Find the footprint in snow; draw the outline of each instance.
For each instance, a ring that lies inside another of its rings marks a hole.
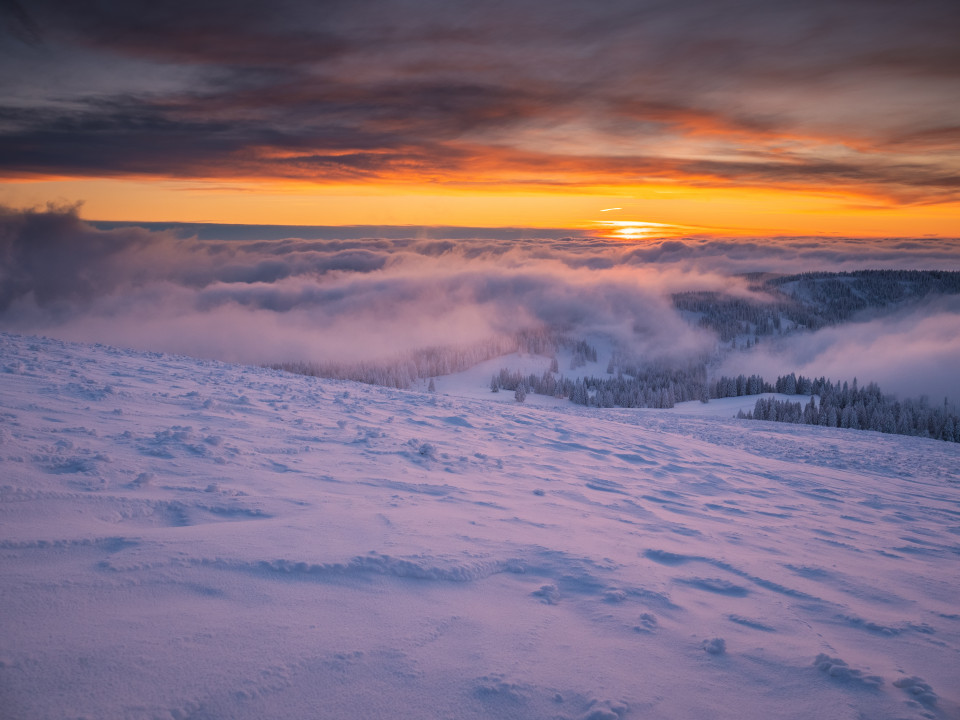
[[[533,597],[538,597],[542,603],[550,605],[557,605],[560,599],[560,595],[559,591],[555,585],[550,584],[541,586],[541,588],[531,593]]]
[[[720,578],[698,578],[683,578],[677,579],[677,582],[702,590],[713,593],[733,597],[746,597],[749,593],[748,589]]]
[[[937,694],[933,691],[932,687],[921,678],[914,676],[898,679],[893,682],[894,686],[902,689],[915,700],[926,706],[931,707],[935,706],[938,700]]]
[[[651,613],[642,613],[639,617],[639,623],[633,627],[634,632],[645,634],[652,634],[658,629],[659,625],[658,621],[655,615]]]
[[[731,614],[727,616],[730,621],[746,627],[766,632],[776,632],[776,629],[757,620],[748,618],[735,614]]]
[[[874,688],[883,684],[883,679],[875,675],[864,675],[862,671],[852,668],[842,659],[831,657],[821,652],[815,659],[813,664],[817,669],[838,681]]]
[[[607,603],[614,604],[622,603],[627,600],[628,595],[626,591],[616,588],[612,588],[605,591],[603,595],[603,601]]]
[[[726,644],[724,638],[712,638],[703,641],[700,646],[707,653],[711,655],[723,655],[726,651]]]
[[[586,713],[581,716],[581,720],[620,720],[627,715],[629,708],[627,704],[623,702],[605,700],[601,701],[597,700],[592,700],[589,704]]]
[[[477,697],[485,702],[518,704],[527,700],[524,686],[516,683],[508,682],[500,673],[479,677],[474,693]]]

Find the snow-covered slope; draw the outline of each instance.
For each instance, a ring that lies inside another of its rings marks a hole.
[[[510,405],[445,395],[397,391],[175,357],[0,334],[0,713],[5,718],[766,718],[946,718],[958,715],[960,660],[960,446],[929,440],[676,413]]]

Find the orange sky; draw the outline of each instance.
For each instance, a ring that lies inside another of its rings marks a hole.
[[[247,4],[242,14],[181,0],[132,10],[126,2],[107,0],[91,8],[64,0],[36,0],[27,6],[12,1],[0,9],[0,81],[5,89],[0,136],[0,203],[14,207],[83,203],[82,216],[92,220],[161,221],[263,224],[550,227],[632,235],[710,233],[752,235],[960,236],[960,64],[956,44],[960,23],[955,0],[923,0],[901,5],[819,0],[789,6],[757,0],[688,0],[674,5],[642,0],[593,6],[570,0],[519,0],[494,12],[431,0],[383,0],[321,7],[305,0]],[[649,223],[642,232],[609,222]]]
[[[525,191],[502,187],[481,191],[413,184],[312,185],[275,182],[247,183],[111,179],[78,179],[0,183],[0,203],[16,207],[83,201],[82,217],[101,220],[311,225],[437,225],[495,227],[563,227],[619,236],[643,238],[648,232],[630,231],[635,223],[658,223],[665,227],[649,229],[651,236],[695,234],[752,235],[960,236],[960,204],[884,206],[825,188],[822,192],[743,188],[701,188],[676,185]]]

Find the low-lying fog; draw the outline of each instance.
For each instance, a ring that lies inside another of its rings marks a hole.
[[[343,361],[381,358],[428,345],[465,344],[530,327],[550,326],[577,335],[608,334],[646,357],[677,359],[713,351],[717,337],[686,322],[672,306],[670,292],[707,290],[752,295],[740,272],[785,273],[866,269],[960,269],[960,241],[799,238],[736,240],[703,237],[627,243],[571,233],[570,237],[524,240],[516,229],[477,232],[488,237],[445,239],[443,229],[409,229],[409,237],[357,239],[335,239],[336,228],[326,228],[323,237],[251,240],[257,229],[225,226],[219,238],[188,236],[180,229],[154,230],[130,225],[104,230],[82,220],[74,207],[39,210],[0,210],[0,330],[242,362]],[[775,375],[792,371],[841,379],[877,380],[886,391],[960,397],[955,368],[960,360],[960,304],[954,299],[927,302],[899,314],[764,343],[754,351],[728,357],[726,371]]]

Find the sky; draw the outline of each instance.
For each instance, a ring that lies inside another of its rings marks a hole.
[[[714,339],[683,321],[670,304],[670,293],[691,289],[750,293],[738,273],[906,268],[960,270],[960,5],[954,0],[809,0],[799,3],[764,0],[520,0],[466,3],[447,0],[237,1],[0,0],[0,329],[244,362],[371,359],[434,344],[467,344],[529,327],[548,326],[617,337],[641,354],[692,357],[713,348]],[[803,339],[750,356],[756,370],[772,376],[792,370],[886,381],[889,390],[960,396],[955,378],[958,306],[947,304],[909,310],[902,316]]]
[[[383,225],[564,228],[624,238],[715,236],[958,237],[960,231],[960,7],[955,0],[808,0],[802,3],[764,0],[664,0],[453,2],[448,0],[236,1],[1,0],[0,16],[0,203],[12,208],[82,203],[82,215],[92,220],[321,225]]]

